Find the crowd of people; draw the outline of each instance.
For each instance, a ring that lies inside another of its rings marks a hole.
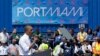
[[[59,33],[62,33],[58,31],[59,28],[57,30],[57,31],[56,31],[52,33],[51,30],[48,30],[44,38],[41,33],[40,31],[39,33],[39,30],[32,31],[34,30],[32,26],[28,25],[26,25],[24,29],[24,33],[25,34],[21,35],[17,33],[17,29],[15,27],[13,30],[11,34],[7,33],[6,28],[3,29],[1,33],[0,31],[0,55],[8,55],[12,56],[13,55],[17,56],[22,55],[30,55],[34,56],[35,53],[43,52],[44,51],[51,50],[50,54],[52,55],[50,56],[100,56],[100,27],[99,27],[95,30],[90,29],[92,28],[87,29],[87,30],[86,32],[84,27],[79,28],[80,30],[80,31],[76,33],[75,34],[74,29],[70,28],[72,29],[68,30],[70,34],[73,38],[74,39],[66,39],[69,37],[64,36],[61,34]]]

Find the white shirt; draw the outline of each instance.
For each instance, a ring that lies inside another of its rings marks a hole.
[[[28,35],[26,34],[25,34],[20,38],[19,43],[19,48],[20,46],[19,50],[19,54],[22,55],[31,55],[32,54],[31,49],[29,51],[29,47],[31,44],[31,42]]]
[[[86,50],[88,50],[92,52],[92,46],[90,45],[82,45],[82,50],[85,54],[86,52]]]
[[[79,50],[78,46],[75,46],[74,53],[77,53],[79,51],[78,48]]]
[[[8,47],[7,46],[3,47],[5,46],[0,46],[0,55],[7,55],[8,53]]]
[[[0,41],[4,43],[7,42],[7,38],[9,37],[9,34],[7,33],[4,34],[2,31],[0,34]]]
[[[8,48],[9,53],[12,55],[17,55],[18,54],[17,51],[19,51],[19,47],[16,43],[16,45],[10,44]]]

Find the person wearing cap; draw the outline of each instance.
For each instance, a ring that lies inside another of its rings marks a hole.
[[[86,39],[87,33],[85,32],[83,27],[81,27],[80,30],[81,31],[77,33],[77,40],[80,42],[82,42]]]

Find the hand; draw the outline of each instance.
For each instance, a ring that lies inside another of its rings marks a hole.
[[[29,50],[32,48],[35,43],[36,42],[32,42],[29,48]]]

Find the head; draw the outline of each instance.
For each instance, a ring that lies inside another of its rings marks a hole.
[[[93,33],[93,36],[97,36],[97,32],[95,30]]]
[[[90,42],[86,40],[85,39],[84,44],[88,45],[89,43]]]
[[[74,39],[69,39],[69,42],[72,43],[74,42]]]
[[[32,35],[33,30],[32,26],[28,25],[26,25],[25,28],[25,33],[30,36]]]
[[[12,44],[14,44],[15,45],[17,41],[16,39],[12,39]]]
[[[69,31],[71,35],[74,34],[74,29],[70,29]]]
[[[82,26],[80,29],[80,32],[84,32],[84,28]]]
[[[81,45],[85,45],[86,44],[84,40],[82,43],[81,41]]]
[[[55,36],[59,36],[60,35],[58,31],[56,31],[55,34]]]
[[[60,24],[60,27],[64,27],[64,25],[62,24]]]
[[[89,44],[87,40],[85,40],[80,44],[84,45],[88,45]]]
[[[62,42],[66,43],[67,41],[66,37],[63,37],[62,40]]]
[[[37,27],[36,32],[37,35],[40,34],[40,31]]]
[[[90,28],[88,28],[87,31],[88,34],[92,34],[92,29]]]
[[[3,30],[3,33],[6,33],[7,32],[5,27]]]
[[[51,33],[51,30],[47,30],[47,33]]]
[[[16,34],[17,32],[16,28],[14,28],[12,33]]]
[[[51,30],[47,30],[48,37],[49,36],[51,36]]]
[[[45,39],[43,39],[42,42],[43,43],[47,44],[49,42]]]
[[[99,39],[98,37],[97,42],[100,43],[100,38]]]
[[[100,31],[100,26],[97,26],[96,29],[97,33],[98,32]]]
[[[74,38],[73,41],[74,45],[75,44],[78,42],[76,38]]]
[[[38,35],[34,35],[33,38],[34,43],[35,42],[39,41],[39,36]]]

